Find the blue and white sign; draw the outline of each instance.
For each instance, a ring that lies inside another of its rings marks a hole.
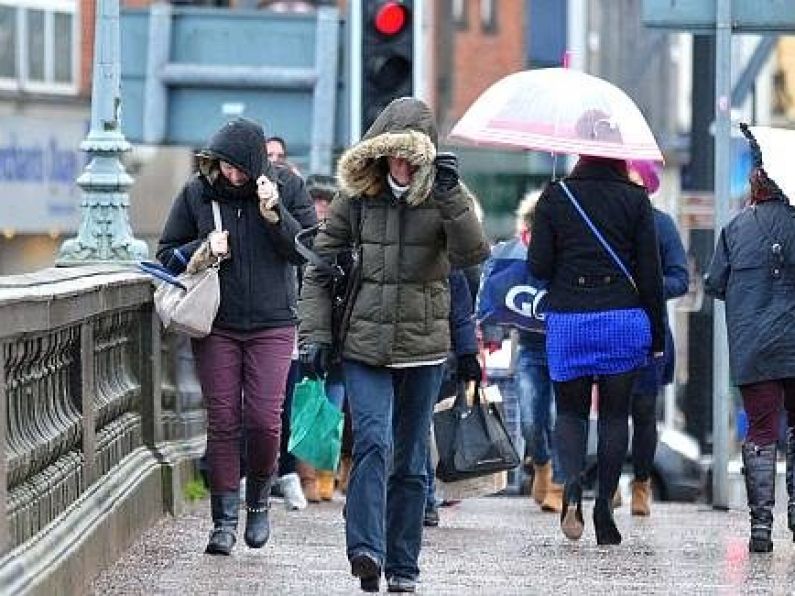
[[[0,229],[32,234],[76,231],[78,222],[81,191],[75,182],[85,166],[85,154],[78,148],[88,129],[88,120],[73,120],[20,117],[0,117]]]

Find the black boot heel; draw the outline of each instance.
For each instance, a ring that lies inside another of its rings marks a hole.
[[[597,499],[594,508],[593,516],[595,532],[598,545],[617,545],[621,543],[622,537],[615,524],[610,501],[606,499]]]

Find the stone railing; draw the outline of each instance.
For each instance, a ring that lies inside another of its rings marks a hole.
[[[186,340],[170,337],[162,341],[159,321],[153,311],[151,282],[144,276],[119,267],[96,266],[66,269],[51,269],[28,275],[0,277],[0,535],[0,592],[80,593],[92,574],[113,560],[137,534],[164,514],[179,508],[182,482],[191,475],[190,464],[203,447],[204,415]]]

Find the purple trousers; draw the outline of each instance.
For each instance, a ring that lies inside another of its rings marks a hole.
[[[275,471],[279,450],[281,426],[281,417],[286,381],[295,339],[295,328],[291,326],[248,332],[238,332],[216,329],[207,337],[193,341],[197,370],[208,415],[207,448],[211,494],[239,491],[241,434],[245,423],[246,474],[250,478],[263,479]]]
[[[787,422],[789,428],[795,428],[795,378],[779,379],[740,386],[744,408],[747,414],[749,426],[747,441],[758,446],[764,446],[772,444],[778,440],[780,428],[779,424],[782,404],[786,410],[788,418]]]

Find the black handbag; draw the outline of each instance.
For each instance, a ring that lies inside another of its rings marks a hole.
[[[487,402],[483,395],[481,386],[477,383],[472,405],[467,405],[466,388],[461,384],[452,408],[435,413],[433,417],[434,432],[439,458],[436,470],[436,477],[445,482],[452,482],[514,469],[520,462],[519,457],[506,429],[501,410],[497,404]]]
[[[356,297],[361,284],[361,240],[360,235],[362,206],[360,200],[352,200],[351,205],[352,245],[338,252],[331,263],[325,261],[305,244],[306,240],[316,234],[322,223],[299,232],[295,238],[295,246],[298,253],[330,278],[331,322],[332,345],[331,362],[336,364],[341,361],[344,343]]]

